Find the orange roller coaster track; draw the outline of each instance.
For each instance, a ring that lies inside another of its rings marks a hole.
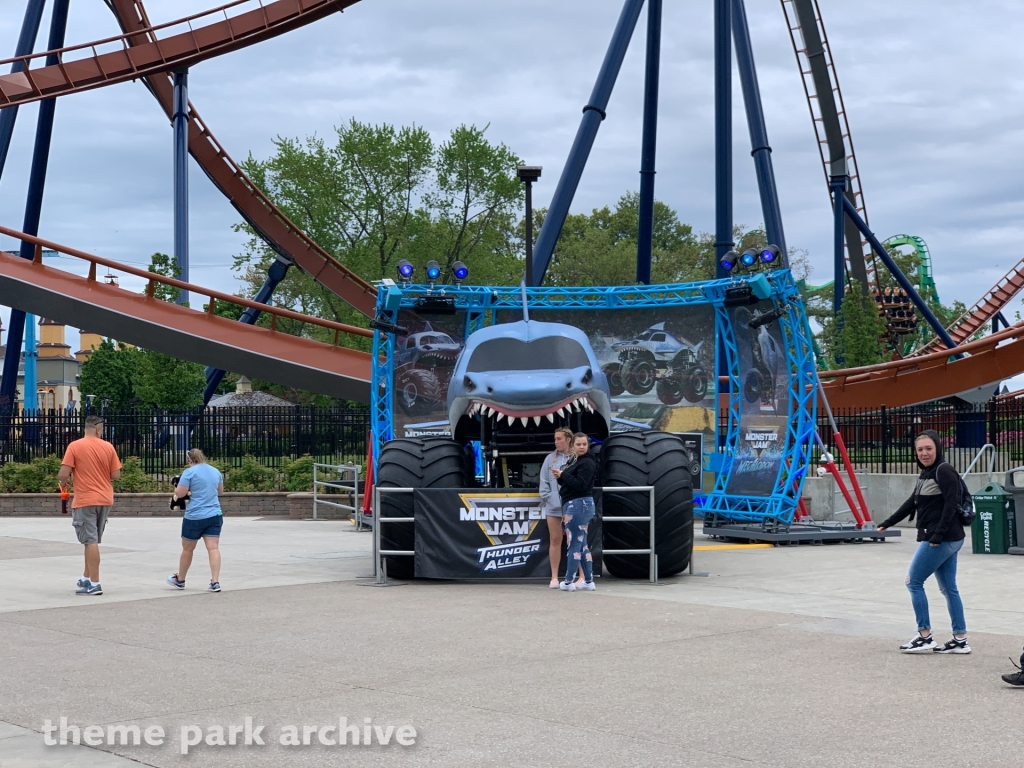
[[[289,220],[241,169],[219,143],[190,101],[189,108],[188,144],[190,153],[218,189],[270,247],[366,316],[373,317],[377,290],[335,259]],[[106,0],[125,34],[124,38],[129,46],[148,44],[156,38],[141,0]],[[170,119],[173,99],[173,87],[169,75],[157,74],[143,80]]]

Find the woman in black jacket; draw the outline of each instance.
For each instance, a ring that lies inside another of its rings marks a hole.
[[[944,461],[939,435],[934,430],[925,430],[916,438],[915,447],[918,463],[922,470],[914,492],[891,517],[881,523],[878,530],[883,530],[917,513],[917,540],[919,544],[909,568],[906,581],[918,624],[918,635],[899,648],[904,653],[941,653],[970,654],[963,606],[956,584],[957,555],[963,544],[965,536],[959,517],[960,483],[959,476],[952,466]],[[937,645],[932,635],[924,582],[933,572],[946,601],[952,624],[953,638],[942,646]]]
[[[563,513],[563,524],[568,540],[565,580],[558,586],[562,591],[594,590],[592,557],[587,540],[588,523],[596,514],[593,491],[598,472],[597,464],[593,454],[589,453],[589,439],[586,434],[579,432],[573,435],[573,449],[576,459],[561,469],[553,469],[552,473],[558,481]],[[581,565],[585,581],[577,587],[572,580]]]

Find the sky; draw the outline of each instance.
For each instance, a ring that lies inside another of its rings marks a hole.
[[[274,137],[330,136],[334,127],[354,117],[363,122],[423,126],[439,141],[460,124],[488,126],[486,135],[545,171],[534,192],[535,206],[548,204],[622,6],[622,0],[364,0],[302,30],[197,65],[190,73],[190,98],[222,145],[237,159],[269,157]],[[819,0],[848,114],[871,226],[882,239],[900,233],[921,236],[930,246],[940,298],[972,304],[1022,257],[1024,142],[1024,14],[1010,1]],[[128,82],[58,100],[40,236],[144,268],[153,251],[172,252],[172,133],[165,116],[141,84]],[[656,194],[698,232],[714,229],[712,1],[664,3]],[[832,216],[827,188],[781,5],[775,0],[748,0],[747,9],[788,245],[809,251],[814,283],[830,280]],[[571,209],[578,213],[614,203],[625,191],[638,190],[645,20],[642,16]],[[223,290],[238,289],[230,258],[242,250],[243,238],[231,228],[241,219],[192,162],[190,172],[191,281]],[[8,162],[0,183],[0,224],[21,229],[37,107],[21,108]],[[738,79],[734,81],[734,144],[735,222],[754,229],[762,222]],[[72,0],[67,45],[118,35],[119,28],[101,0]],[[0,55],[13,55],[26,0],[0,0]],[[145,5],[156,24],[212,7],[212,0],[150,0]],[[50,264],[76,270],[79,265],[63,258]],[[48,13],[36,48],[45,45]],[[12,249],[13,242],[0,236],[0,249]]]

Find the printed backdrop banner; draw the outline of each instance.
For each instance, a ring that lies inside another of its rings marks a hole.
[[[547,524],[542,515],[540,497],[534,490],[479,489],[419,489],[414,492],[415,574],[416,578],[465,579],[547,578],[551,575],[548,554],[549,538]],[[596,574],[600,575],[600,495],[594,494],[599,513],[588,529]]]

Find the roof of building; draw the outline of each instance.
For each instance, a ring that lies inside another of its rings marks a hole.
[[[266,392],[260,391],[250,391],[248,392],[233,392],[217,396],[211,399],[208,405],[209,408],[274,407],[294,407],[295,404]]]

